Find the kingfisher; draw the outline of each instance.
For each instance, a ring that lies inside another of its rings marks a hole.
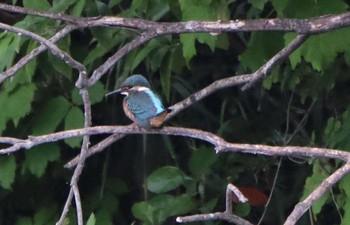
[[[154,93],[151,89],[150,83],[148,81],[145,77],[139,74],[137,74],[129,77],[121,84],[120,88],[105,95],[108,96],[112,94],[119,93],[126,96],[123,100],[123,109],[127,117],[137,124],[138,126],[146,129],[155,128],[161,127],[167,115],[171,110],[164,107],[161,100],[158,95]]]

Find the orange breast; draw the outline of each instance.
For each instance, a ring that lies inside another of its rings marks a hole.
[[[126,98],[124,98],[123,103],[123,109],[127,117],[133,121],[134,122],[136,122],[135,116],[134,115],[129,109],[127,105]]]

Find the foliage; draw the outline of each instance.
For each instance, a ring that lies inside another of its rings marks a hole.
[[[269,195],[272,188],[278,160],[266,157],[240,154],[228,154],[216,155],[212,147],[190,139],[148,136],[144,143],[139,135],[126,137],[111,148],[87,160],[79,185],[81,192],[85,220],[87,225],[128,224],[175,224],[175,216],[223,210],[225,205],[225,187],[231,182],[240,187],[253,187]],[[350,150],[350,144],[350,101],[348,68],[350,64],[350,29],[343,29],[312,37],[281,64],[262,83],[242,93],[238,88],[226,89],[212,95],[191,107],[170,121],[170,125],[201,128],[218,134],[227,140],[240,143],[260,143],[282,145],[313,145]],[[294,38],[296,34],[277,32],[253,32],[249,33],[190,34],[168,35],[153,39],[126,55],[97,83],[89,89],[92,105],[93,125],[129,123],[122,112],[120,96],[106,100],[104,94],[118,86],[123,79],[133,73],[145,74],[168,105],[172,105],[216,80],[236,74],[242,74],[255,71]],[[6,2],[35,9],[81,16],[111,15],[161,21],[218,20],[286,17],[291,18],[308,18],[328,14],[345,12],[349,7],[349,3],[341,0],[320,0],[316,1],[294,0],[181,0],[177,1],[163,0],[112,0],[108,1],[92,0],[14,0]],[[20,138],[82,127],[84,118],[81,98],[74,84],[78,73],[48,52],[43,52],[0,86],[0,135]],[[68,193],[71,171],[61,167],[79,152],[81,137],[45,145],[0,158],[0,224],[32,225],[52,224],[58,219]],[[281,224],[290,210],[299,200],[304,198],[328,175],[339,167],[340,163],[335,161],[310,159],[299,165],[288,159],[284,159],[264,221],[265,224]],[[87,66],[89,74],[117,50],[139,34],[132,30],[123,28],[97,27],[74,32],[57,43],[59,47]],[[311,209],[317,224],[341,224],[340,213],[344,224],[349,221],[350,211],[349,175],[328,194],[324,196]],[[0,36],[0,71],[4,71],[37,46],[36,42],[17,34],[2,32]],[[17,25],[48,38],[62,28],[62,22],[31,16],[17,19]],[[246,205],[242,206],[234,205],[234,212],[256,223],[259,219],[264,207]],[[64,224],[76,224],[73,206]],[[299,224],[314,224],[307,217]],[[99,142],[101,137],[91,139],[92,144]],[[301,123],[306,115],[309,119]],[[222,224],[215,222],[207,224]]]

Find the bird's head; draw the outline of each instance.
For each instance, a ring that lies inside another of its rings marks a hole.
[[[125,81],[124,80],[120,86],[120,88],[105,95],[107,96],[112,94],[119,93],[124,95],[128,95],[130,93],[128,92],[136,91],[140,91],[148,89],[150,89],[150,84],[147,79],[143,76],[139,74],[138,74],[128,77]]]

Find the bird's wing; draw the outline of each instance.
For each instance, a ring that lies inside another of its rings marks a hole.
[[[153,117],[156,116],[157,112],[157,108],[152,104],[152,100],[150,96],[147,93],[143,92],[137,92],[129,95],[127,101],[127,105],[130,111],[134,114],[137,119],[141,120],[145,120]]]

